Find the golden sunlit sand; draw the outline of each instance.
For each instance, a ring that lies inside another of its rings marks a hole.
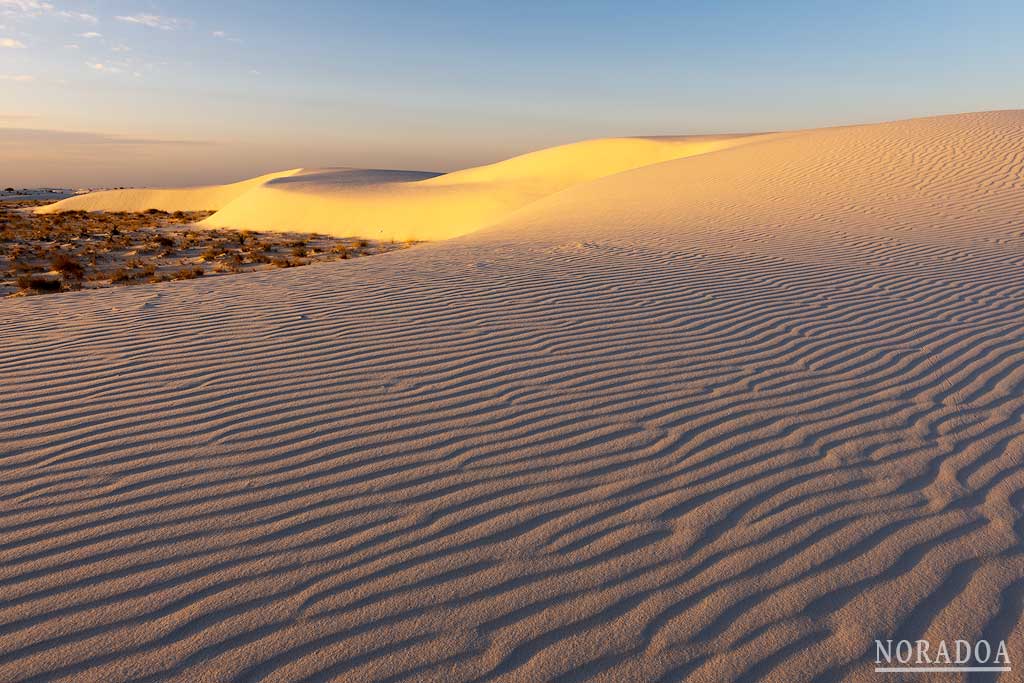
[[[0,681],[405,681],[810,682],[887,680],[874,672],[875,639],[1006,641],[1012,657],[1024,656],[1024,421],[1024,111],[1001,111],[752,136],[600,140],[559,147],[447,175],[352,170],[288,171],[231,185],[187,190],[129,190],[82,195],[40,210],[215,210],[202,224],[243,230],[291,230],[432,243],[369,258],[239,275],[3,301],[0,311]]]
[[[204,225],[257,230],[313,231],[402,241],[447,239],[476,230],[535,200],[584,182],[645,165],[702,154],[740,144],[760,136],[692,136],[675,138],[629,138],[594,140],[547,149],[485,166],[444,174],[354,169],[290,170],[224,186],[161,190],[117,190],[80,195],[39,209],[45,213],[70,210],[141,211],[152,208],[167,210],[217,210]]]

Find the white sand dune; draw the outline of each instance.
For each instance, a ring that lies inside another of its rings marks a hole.
[[[209,227],[229,227],[238,229],[300,231],[395,240],[435,240],[452,238],[479,229],[538,199],[580,183],[649,164],[711,152],[747,142],[759,136],[716,136],[624,138],[593,140],[546,149],[492,164],[442,175],[425,172],[370,170],[346,168],[294,170],[224,186],[178,190],[129,190],[100,192],[42,207],[41,213],[77,209],[117,211],[140,211],[150,207],[168,210],[218,210],[203,224]]]
[[[151,209],[167,211],[195,211],[218,210],[236,198],[267,182],[299,173],[302,168],[272,173],[231,184],[178,188],[134,188],[93,192],[76,196],[35,209],[37,213],[54,213],[73,210],[142,212]]]
[[[514,209],[480,232],[379,257],[193,281],[11,300],[0,305],[0,681],[594,681],[803,682],[902,680],[872,672],[874,638],[1007,640],[1016,670],[998,680],[1017,681],[1024,654],[1024,333],[1024,112],[992,112],[766,136],[741,145],[580,182]]]

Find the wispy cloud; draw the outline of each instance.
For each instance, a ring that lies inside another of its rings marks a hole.
[[[80,46],[77,44],[67,44],[63,46],[66,49],[79,49]]]
[[[125,16],[115,16],[115,19],[124,22],[136,24],[163,30],[174,30],[182,26],[186,23],[180,19],[151,14],[136,14]]]
[[[88,23],[95,24],[99,21],[96,16],[86,13],[70,11],[65,11],[61,10],[56,12],[56,15],[65,18],[76,19]]]
[[[20,41],[12,38],[0,38],[0,48],[21,49],[26,48],[26,45]]]
[[[30,141],[46,140],[70,144],[89,145],[180,145],[184,146],[211,145],[216,143],[202,140],[191,140],[125,137],[114,135],[99,133],[29,128],[5,128],[0,130],[0,144],[15,141]]]
[[[23,121],[40,118],[39,116],[34,114],[10,114],[0,113],[0,121],[4,122]]]
[[[9,16],[35,17],[45,15],[55,16],[68,19],[72,19],[94,24],[98,23],[98,17],[88,13],[59,9],[51,3],[40,0],[0,0],[0,13]]]
[[[242,40],[229,34],[229,33],[223,30],[215,30],[210,33],[211,36],[215,38],[225,40],[236,43],[241,43]]]
[[[34,76],[28,75],[6,75],[0,74],[0,80],[4,81],[25,82],[30,82],[34,80]]]
[[[0,7],[5,15],[18,15],[37,16],[46,13],[50,13],[55,11],[54,6],[47,2],[41,2],[38,0],[0,0]]]
[[[109,73],[121,73],[122,69],[116,66],[104,63],[92,62],[87,62],[87,66],[94,70]]]
[[[102,34],[97,32],[87,32],[83,33],[75,34],[79,37],[89,39],[93,39],[102,38]]]

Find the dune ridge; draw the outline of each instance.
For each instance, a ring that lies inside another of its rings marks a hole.
[[[148,287],[21,299],[0,305],[0,588],[0,681],[581,681],[808,682],[901,680],[872,672],[873,638],[1006,639],[1016,669],[1011,675],[977,674],[972,681],[1019,681],[1024,587],[1024,111],[960,115],[793,133],[604,176],[530,202],[476,233],[370,259]]]
[[[724,149],[760,137],[749,135],[716,135],[651,138],[614,138],[585,141],[541,150],[488,165],[442,174],[424,172],[351,169],[297,169],[224,186],[162,190],[141,189],[91,193],[43,207],[39,211],[52,212],[74,209],[118,211],[139,211],[151,207],[166,210],[192,210],[199,204],[218,212],[203,222],[203,226],[241,229],[297,231],[396,240],[437,240],[451,238],[477,230],[540,198],[593,179],[650,164]]]
[[[197,211],[218,210],[241,195],[267,182],[299,173],[303,169],[292,169],[264,175],[230,184],[175,188],[130,188],[99,191],[74,196],[36,209],[36,213],[55,213],[72,210],[141,212],[150,209],[169,211]]]

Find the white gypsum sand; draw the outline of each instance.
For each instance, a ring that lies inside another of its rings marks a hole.
[[[5,301],[0,307],[0,554],[0,680],[47,681],[762,681],[875,680],[873,639],[1006,639],[1011,653],[1024,653],[1023,467],[1024,112],[1007,111],[768,135],[707,153],[594,176],[496,212],[462,237],[368,259],[194,281]],[[322,198],[310,188],[280,193],[296,211],[305,196],[325,207],[357,202],[344,192]],[[253,189],[255,206],[273,207],[266,182]]]

